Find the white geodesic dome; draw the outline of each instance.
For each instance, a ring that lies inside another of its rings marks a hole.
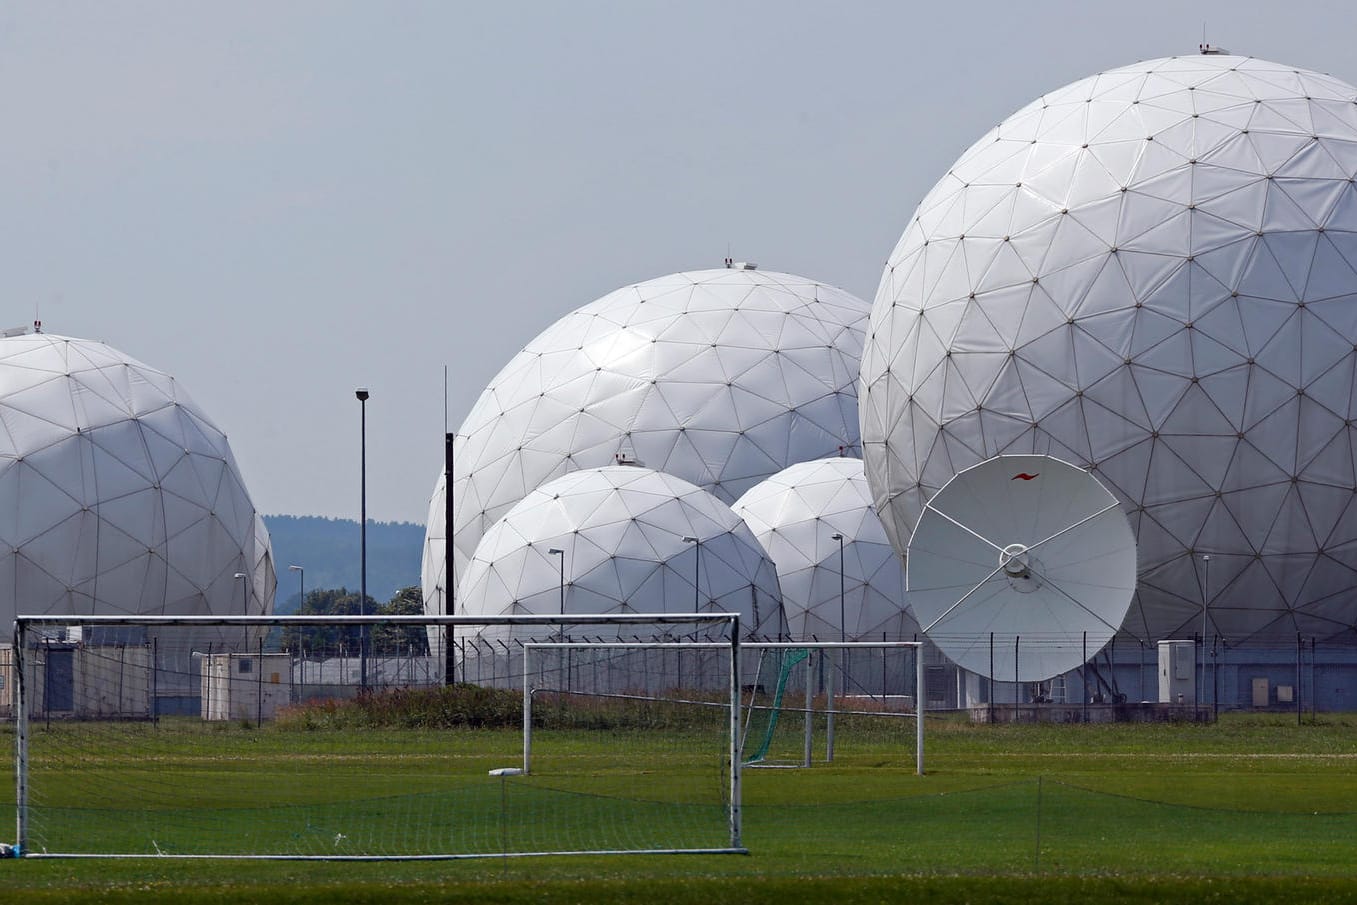
[[[459,615],[541,615],[572,614],[732,612],[740,614],[742,634],[778,638],[783,630],[781,602],[775,568],[743,522],[716,496],[682,479],[645,468],[610,465],[564,475],[527,494],[487,531],[465,571],[455,609]],[[555,628],[507,630],[491,627],[480,633],[483,637],[550,637]],[[563,564],[564,603],[561,596]]]
[[[527,493],[551,479],[579,469],[629,461],[686,479],[729,503],[760,480],[797,461],[859,450],[856,378],[869,305],[844,291],[803,277],[769,271],[735,268],[673,274],[622,288],[563,317],[537,337],[494,378],[460,428],[455,445],[455,568],[459,573],[485,531]],[[440,469],[429,512],[422,578],[427,612],[444,612],[445,479]]]
[[[892,540],[902,550],[926,500],[954,474],[998,453],[1045,453],[1089,469],[1125,502],[1141,555],[1138,591],[1122,630],[1146,640],[1199,631],[1205,600],[1213,631],[1235,640],[1336,634],[1353,626],[1356,613],[1349,590],[1357,581],[1357,510],[1353,509],[1354,371],[1357,359],[1357,89],[1329,76],[1244,57],[1204,55],[1141,62],[1075,82],[1024,107],[969,148],[922,201],[888,261],[876,298],[863,363],[863,438],[868,477]]]
[[[275,583],[268,534],[247,493],[226,438],[171,377],[98,342],[47,334],[0,338],[0,620],[9,621],[16,615],[230,615],[271,613]],[[249,575],[244,590],[235,573]]]
[[[910,640],[919,629],[906,604],[904,564],[889,542],[873,504],[861,460],[836,457],[795,464],[752,487],[732,506],[769,554],[777,569],[790,638],[797,639],[840,640],[842,625],[847,640]],[[843,585],[840,581],[840,545],[833,535],[843,537]]]

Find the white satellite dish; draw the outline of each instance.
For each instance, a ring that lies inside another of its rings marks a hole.
[[[925,634],[957,665],[999,681],[1041,681],[1075,669],[1103,648],[1118,631],[1130,605],[1136,582],[1135,539],[1115,497],[1091,474],[1059,459],[1040,455],[1005,455],[988,460],[954,475],[928,502],[910,540],[907,562],[907,585],[910,605]]]

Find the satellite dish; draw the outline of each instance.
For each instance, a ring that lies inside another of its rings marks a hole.
[[[998,681],[1041,681],[1077,668],[1105,646],[1118,631],[1129,608],[1136,581],[1135,539],[1115,497],[1091,474],[1059,459],[1040,455],[1006,455],[990,459],[955,475],[928,501],[911,538],[907,557],[907,585],[910,605],[925,634],[958,666]]]

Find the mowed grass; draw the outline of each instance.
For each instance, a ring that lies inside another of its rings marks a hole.
[[[285,862],[142,859],[89,861],[28,859],[0,863],[0,894],[22,892],[24,901],[64,901],[85,896],[105,901],[289,901],[670,902],[1089,901],[1350,901],[1357,898],[1357,716],[1327,716],[1298,727],[1293,715],[1228,715],[1215,725],[986,726],[951,720],[929,721],[928,776],[913,775],[912,724],[885,733],[841,723],[835,763],[808,770],[745,770],[744,856],[599,856],[482,859],[451,862]],[[83,844],[136,843],[174,820],[207,845],[285,845],[322,853],[350,843],[394,852],[455,837],[474,848],[615,840],[620,844],[669,837],[696,845],[721,843],[719,739],[689,732],[567,732],[540,739],[540,776],[491,782],[485,771],[517,762],[522,742],[516,731],[291,732],[187,723],[141,734],[147,744],[130,757],[85,725],[34,731],[34,762],[42,765],[42,830]],[[404,839],[355,839],[341,831],[394,808]],[[501,807],[532,807],[531,819],[511,827],[492,819],[470,828],[458,813],[495,813]],[[211,820],[178,814],[188,790]],[[681,804],[694,790],[713,799]],[[627,789],[634,802],[611,797]]]

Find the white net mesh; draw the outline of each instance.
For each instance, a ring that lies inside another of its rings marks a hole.
[[[130,620],[20,619],[15,650],[18,697],[21,843],[25,855],[122,855],[350,858],[420,858],[551,852],[733,850],[738,848],[737,787],[732,777],[732,648],[717,645],[689,656],[685,681],[635,681],[645,664],[580,652],[540,663],[541,691],[533,717],[540,756],[531,775],[522,775],[524,734],[523,643],[504,647],[489,657],[467,658],[461,645],[450,656],[423,617],[378,618],[262,617],[251,620]],[[696,630],[730,639],[735,621],[695,616],[610,618],[574,616],[570,629],[655,636]],[[564,629],[540,618],[534,623],[545,638]]]

